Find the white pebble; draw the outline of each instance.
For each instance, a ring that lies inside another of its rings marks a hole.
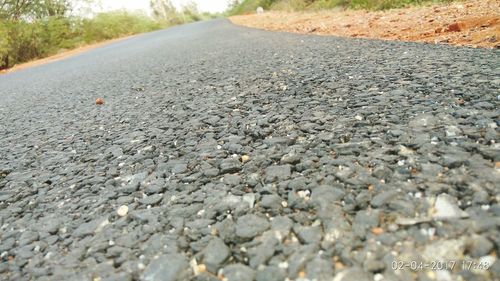
[[[300,190],[302,191],[298,191],[297,194],[300,196],[298,197],[305,198],[309,197],[310,193],[310,191],[308,190]]]
[[[287,269],[289,265],[286,261],[284,262],[282,262],[278,264],[278,267],[282,269]]]
[[[439,220],[443,220],[461,218],[466,217],[469,215],[458,207],[457,203],[454,202],[455,199],[449,195],[444,193],[439,195],[436,199],[435,206],[434,204],[435,212],[432,218]]]
[[[120,217],[123,217],[127,215],[129,210],[128,206],[124,205],[123,205],[118,208],[117,213]]]

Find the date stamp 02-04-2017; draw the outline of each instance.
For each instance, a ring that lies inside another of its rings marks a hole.
[[[393,270],[413,270],[411,271],[430,270],[434,271],[443,270],[453,271],[455,270],[472,271],[485,270],[489,270],[492,264],[491,260],[484,260],[458,260],[436,261],[426,261],[428,262],[414,260],[410,261],[396,260],[392,261],[391,266]]]

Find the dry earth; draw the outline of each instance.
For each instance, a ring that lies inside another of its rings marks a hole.
[[[373,38],[392,40],[427,42],[476,47],[499,48],[500,28],[500,0],[475,0],[474,1],[458,2],[447,4],[372,12],[366,11],[330,11],[293,13],[272,11],[261,14],[236,16],[229,18],[232,22],[239,25],[275,31],[281,31],[350,37]]]

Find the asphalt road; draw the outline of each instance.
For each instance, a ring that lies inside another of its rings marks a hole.
[[[232,281],[257,280],[500,280],[500,153],[499,147],[500,51],[420,44],[265,32],[232,25],[226,19],[175,27],[131,38],[63,60],[0,76],[0,280],[226,280]],[[105,105],[95,105],[96,98],[104,98]]]

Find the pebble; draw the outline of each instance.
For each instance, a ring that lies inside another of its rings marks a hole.
[[[223,240],[217,237],[210,241],[206,247],[203,252],[204,260],[203,258],[204,263],[209,271],[213,273],[217,273],[219,269],[229,257],[231,253],[229,247],[225,244]]]
[[[247,155],[242,155],[241,158],[242,163],[245,163],[249,161],[250,159],[251,158]]]
[[[282,198],[279,196],[275,194],[265,194],[267,195],[263,195],[261,200],[260,205],[261,206],[264,208],[276,210],[280,209],[282,207],[281,202],[282,204]]]
[[[19,246],[24,246],[32,243],[33,242],[38,240],[39,239],[39,235],[37,232],[31,231],[24,231],[21,235],[18,242]]]
[[[250,239],[256,236],[261,234],[271,226],[267,220],[267,219],[252,214],[248,214],[238,218],[235,228],[237,236],[243,239]]]
[[[186,258],[182,255],[178,254],[170,254],[166,255],[162,255],[152,260],[149,264],[144,270],[141,276],[141,280],[150,281],[170,281],[185,280],[190,278],[191,272],[189,263]]]
[[[225,278],[229,281],[253,281],[255,278],[255,271],[247,266],[240,263],[235,263],[224,267],[223,272]]]
[[[267,266],[263,269],[257,271],[256,276],[256,281],[281,281],[285,280],[286,276],[284,270],[278,267],[274,266]]]
[[[443,193],[437,196],[434,206],[434,211],[433,218],[437,220],[450,220],[468,217],[467,213],[460,209],[456,203],[456,199],[449,195]]]
[[[220,172],[224,174],[227,173],[234,173],[238,172],[241,168],[241,163],[237,160],[232,158],[230,159],[225,159],[220,165]]]
[[[125,205],[120,206],[117,210],[117,214],[121,217],[123,217],[127,215],[129,210],[129,207]]]
[[[267,168],[266,168],[265,172],[266,176],[266,182],[280,181],[288,179],[291,175],[291,166],[289,165],[283,165],[279,166],[271,166]]]

